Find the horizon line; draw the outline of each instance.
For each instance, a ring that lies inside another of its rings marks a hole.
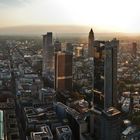
[[[61,31],[57,32],[59,31],[55,32],[57,31],[51,31],[59,34],[65,34],[63,33],[70,34],[88,34],[91,28],[92,28],[95,34],[97,33],[114,34],[130,35],[134,35],[135,36],[140,35],[140,32],[127,32],[115,31],[115,30],[113,31],[102,28],[102,29],[98,27],[90,25],[75,25],[65,24],[67,25],[59,24],[30,24],[28,25],[20,25],[6,26],[0,27],[0,30],[12,29],[17,28],[19,29],[31,27],[39,27],[37,28],[41,27],[39,28],[43,27],[41,28],[46,27],[52,27],[50,28],[56,27],[60,27],[65,28],[65,31],[67,26],[68,27],[74,27],[78,29],[78,28],[82,28],[82,26],[84,30],[88,30],[86,33],[86,31],[82,32],[69,32],[67,31],[65,32],[63,31],[59,32]],[[34,33],[26,33],[29,34],[36,34]],[[14,31],[17,32],[21,32],[19,31]],[[58,29],[53,29],[56,30]],[[15,34],[17,34],[16,32]],[[89,27],[89,30],[88,29]]]

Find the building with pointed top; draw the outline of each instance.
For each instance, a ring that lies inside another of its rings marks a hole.
[[[94,57],[94,50],[93,46],[94,42],[94,33],[92,29],[91,29],[89,33],[88,40],[88,57]]]

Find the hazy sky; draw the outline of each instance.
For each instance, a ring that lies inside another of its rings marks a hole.
[[[0,27],[14,26],[21,25],[52,25],[50,24],[57,25],[82,25],[92,27],[109,30],[111,31],[124,32],[140,33],[140,0],[0,0]]]

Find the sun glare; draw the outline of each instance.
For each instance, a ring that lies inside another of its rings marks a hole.
[[[23,25],[21,24],[27,25],[32,24],[39,25],[37,24],[45,25],[49,24],[62,25],[78,25],[91,26],[111,31],[124,32],[140,32],[140,17],[139,12],[140,14],[139,4],[140,2],[137,0],[104,0],[30,0],[30,3],[19,8],[17,6],[16,8],[11,10],[11,9],[5,11],[5,13],[9,13],[10,15],[10,11],[13,11],[12,18],[9,19],[12,21],[11,24],[15,22],[16,24]],[[8,20],[8,16],[4,16],[7,18],[7,22]],[[5,21],[6,23],[6,18]]]

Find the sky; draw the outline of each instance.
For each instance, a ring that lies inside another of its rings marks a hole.
[[[136,33],[140,33],[140,10],[139,6],[140,4],[140,0],[0,0],[0,28],[15,26],[20,26],[37,25],[41,26],[42,25],[68,25],[83,26],[92,27],[98,30],[109,31],[113,32]]]

